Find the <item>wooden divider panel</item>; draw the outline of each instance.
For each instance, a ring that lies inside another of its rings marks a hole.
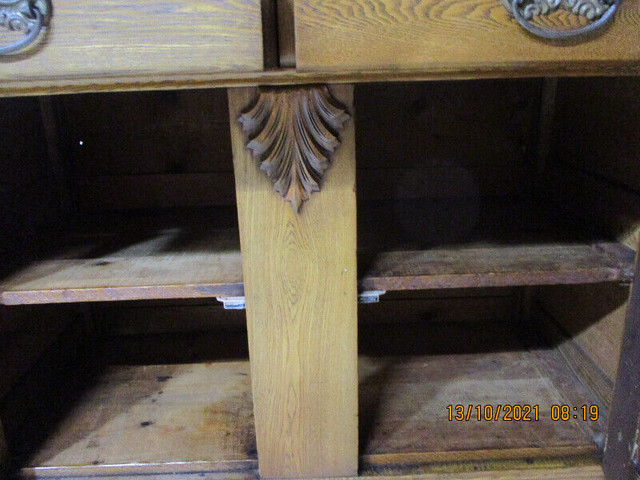
[[[323,190],[313,194],[297,211],[276,192],[273,184],[246,147],[247,139],[237,119],[255,106],[258,90],[249,88],[229,90],[229,105],[245,288],[258,455],[261,477],[266,478],[299,478],[349,476],[357,474],[358,454],[357,387],[357,311],[355,163],[354,118],[346,123],[331,165],[320,184]],[[353,115],[353,86],[334,86],[329,91]],[[269,91],[270,95],[304,95],[303,89],[293,90]]]

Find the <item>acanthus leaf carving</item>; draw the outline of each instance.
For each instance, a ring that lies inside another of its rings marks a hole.
[[[332,156],[340,144],[339,136],[350,116],[344,107],[333,96],[327,86],[311,86],[309,87],[261,90],[255,103],[249,110],[241,115],[238,120],[249,138],[247,148],[251,150],[254,158],[260,161],[260,169],[265,172],[274,185],[275,190],[291,205],[295,212],[299,212],[303,202],[307,201],[313,193],[320,190],[323,176],[331,164]]]

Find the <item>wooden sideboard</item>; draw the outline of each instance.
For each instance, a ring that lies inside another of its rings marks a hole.
[[[640,0],[622,1],[612,24],[593,38],[558,43],[537,39],[524,31],[500,1],[227,0],[106,2],[55,0],[50,24],[32,47],[0,59],[0,124],[3,146],[0,158],[0,273],[0,463],[10,475],[33,478],[181,476],[185,478],[412,478],[430,480],[541,479],[636,480],[640,414],[640,290],[633,285],[640,219],[640,41]],[[542,20],[545,27],[584,27],[585,19],[561,10]]]

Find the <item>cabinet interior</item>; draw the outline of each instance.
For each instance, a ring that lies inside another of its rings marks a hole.
[[[361,473],[370,475],[599,464],[622,340],[640,218],[638,78],[501,80],[357,85],[355,89],[357,172],[359,289],[382,292],[379,302],[359,305],[359,389]],[[88,94],[51,97],[0,99],[3,130],[13,132],[0,157],[1,228],[0,339],[0,417],[15,465],[24,475],[40,477],[216,472],[251,477],[257,467],[245,318],[243,310],[225,310],[215,298],[244,295],[225,89],[184,91]],[[447,405],[499,405],[538,405],[539,421],[449,421]],[[598,421],[552,420],[552,405],[598,406]]]

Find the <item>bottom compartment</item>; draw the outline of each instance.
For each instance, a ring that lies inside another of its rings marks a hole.
[[[576,478],[601,478],[599,460],[608,412],[565,360],[558,343],[548,342],[539,322],[511,317],[511,307],[520,294],[519,289],[488,289],[472,298],[391,299],[360,307],[359,350],[360,472],[364,476],[456,473],[522,470],[525,478],[529,469],[542,469],[549,475],[558,468]],[[93,306],[87,323],[95,325],[92,335],[63,333],[58,342],[79,344],[83,354],[54,345],[38,364],[3,400],[1,414],[12,453],[21,462],[16,471],[24,478],[190,474],[215,478],[257,478],[257,460],[246,333],[243,314],[202,302],[173,305]],[[419,313],[417,319],[397,314],[409,303],[414,316],[421,306],[433,313],[430,319]],[[437,316],[438,305],[449,319]],[[69,328],[77,332],[81,321]],[[40,426],[38,418],[50,420]]]

